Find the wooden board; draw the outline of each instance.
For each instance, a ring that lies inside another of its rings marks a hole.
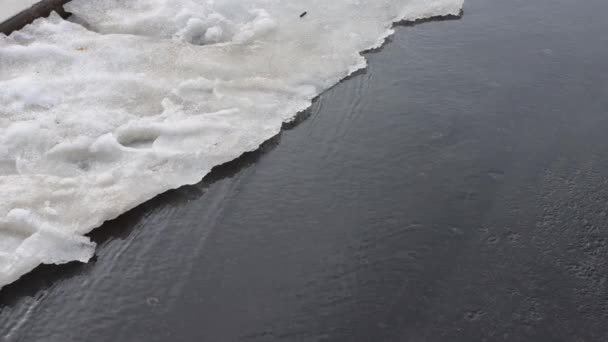
[[[0,32],[3,33],[8,34],[30,23],[37,18],[47,16],[52,11],[56,11],[64,16],[68,15],[63,11],[62,6],[71,0],[0,0]]]

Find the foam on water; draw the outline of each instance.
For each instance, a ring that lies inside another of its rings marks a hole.
[[[459,14],[463,0],[312,0],[292,1],[270,0],[74,0],[66,8],[75,14],[71,22],[56,15],[40,20],[7,37],[0,35],[0,187],[4,193],[0,200],[0,287],[14,281],[41,263],[63,263],[75,260],[85,262],[93,255],[95,246],[85,235],[96,227],[162,192],[187,184],[197,183],[215,166],[229,161],[259,145],[279,132],[281,125],[309,106],[316,95],[367,64],[359,52],[379,46],[390,33],[394,21]]]

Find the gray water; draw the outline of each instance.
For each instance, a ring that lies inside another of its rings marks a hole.
[[[608,341],[608,226],[608,19],[608,1],[522,0],[501,1],[468,0],[462,19],[398,27],[393,40],[380,50],[368,54],[371,66],[322,95],[310,110],[259,150],[217,169],[200,184],[169,192],[109,223],[91,235],[101,245],[92,263],[42,267],[0,292],[0,336],[7,341],[405,341],[410,342],[539,341]]]

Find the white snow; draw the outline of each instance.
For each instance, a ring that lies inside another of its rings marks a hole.
[[[0,187],[3,192],[0,201],[0,287],[14,281],[41,263],[64,263],[74,260],[87,261],[94,253],[94,244],[84,235],[108,220],[169,189],[198,182],[215,166],[229,161],[259,145],[279,132],[281,125],[309,106],[316,95],[367,64],[359,52],[380,45],[390,33],[392,22],[459,13],[463,0],[303,0],[299,1],[263,0],[75,0],[66,7],[76,15],[70,22],[56,15],[39,20],[8,37],[0,36]]]

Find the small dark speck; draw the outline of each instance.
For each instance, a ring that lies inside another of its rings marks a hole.
[[[487,243],[491,245],[497,244],[499,242],[499,238],[494,236],[492,236],[487,239]]]
[[[300,18],[302,18],[306,16],[307,15],[307,11],[304,12],[300,14]]]
[[[486,314],[484,311],[478,310],[476,311],[471,311],[466,313],[464,317],[465,319],[466,320],[470,322],[478,321],[483,318]]]

